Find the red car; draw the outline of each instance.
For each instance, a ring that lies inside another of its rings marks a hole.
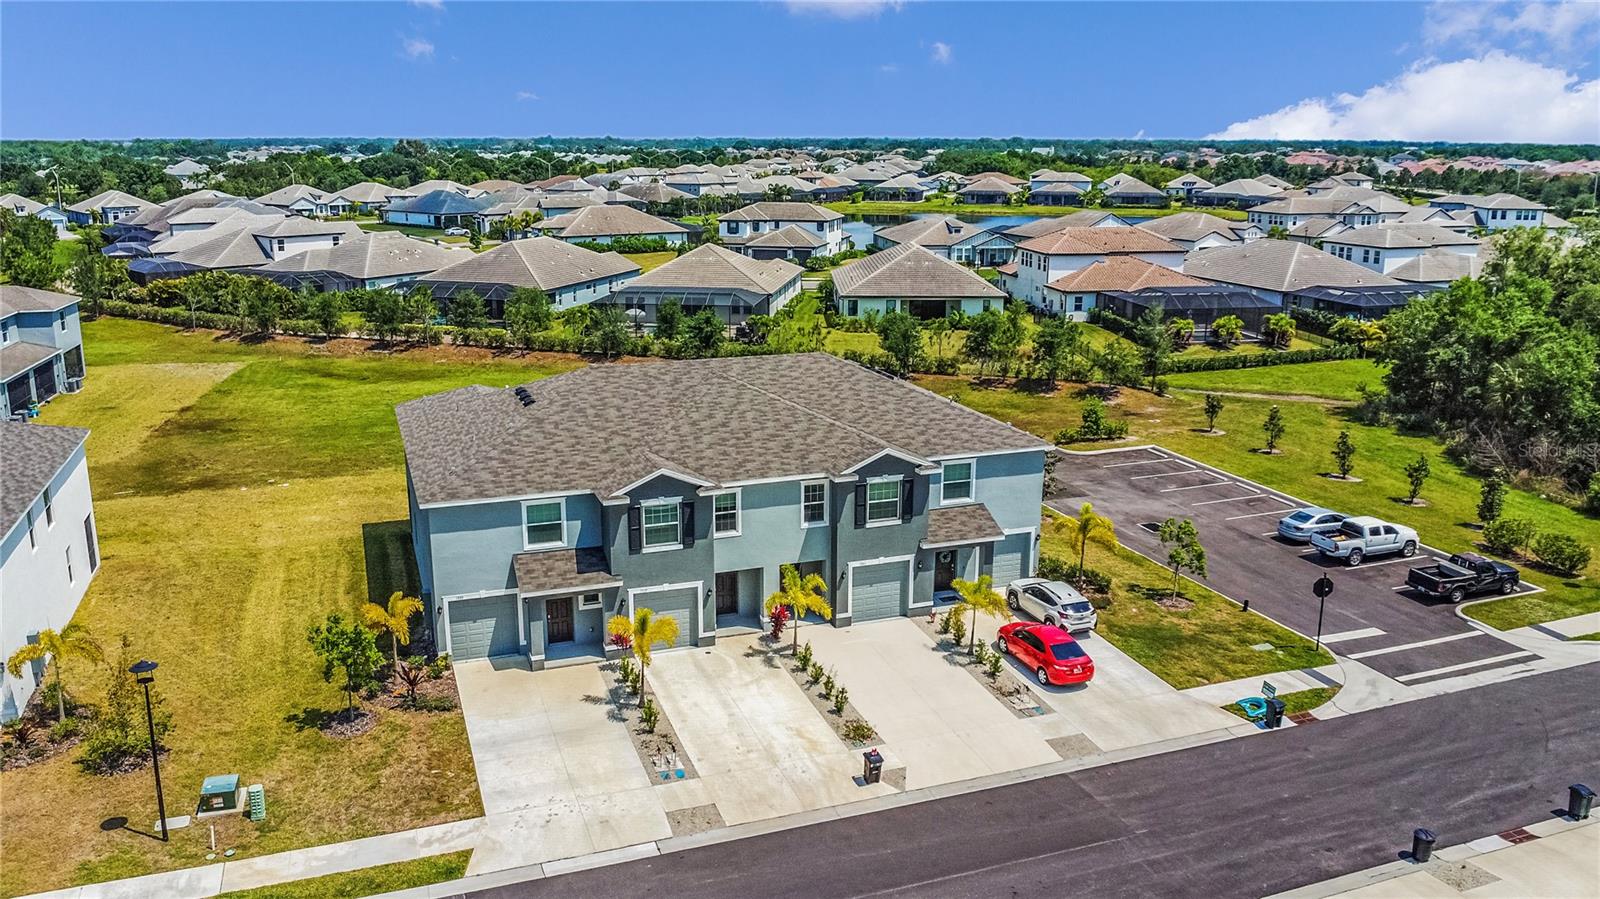
[[[1068,632],[1055,626],[1025,622],[1012,622],[999,627],[999,647],[1002,652],[1012,655],[1025,666],[1033,670],[1039,684],[1061,686],[1088,683],[1094,675],[1094,663],[1082,647]]]

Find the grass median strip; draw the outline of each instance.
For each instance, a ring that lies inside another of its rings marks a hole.
[[[355,870],[336,874],[221,894],[221,899],[350,899],[434,884],[458,879],[465,875],[472,851],[462,851]]]
[[[1340,690],[1338,685],[1279,694],[1277,698],[1285,703],[1285,716],[1312,711],[1332,700]],[[1221,707],[1224,711],[1247,720],[1252,720],[1236,702]]]

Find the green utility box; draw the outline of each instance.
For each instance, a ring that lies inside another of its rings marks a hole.
[[[239,776],[235,774],[209,776],[204,779],[202,787],[198,811],[202,814],[215,813],[238,810],[238,798]]]

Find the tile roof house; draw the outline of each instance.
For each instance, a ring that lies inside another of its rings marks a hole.
[[[676,223],[652,216],[627,206],[615,205],[600,205],[580,208],[570,212],[544,219],[535,226],[540,233],[572,243],[578,242],[608,244],[617,238],[632,237],[664,241],[671,244],[684,243],[690,230]]]
[[[755,258],[781,258],[804,259],[814,255],[835,255],[847,248],[842,214],[815,204],[799,202],[757,202],[718,217],[718,237],[725,246]],[[775,246],[770,240],[765,246],[755,243],[766,235],[793,226],[822,238],[822,244],[807,250],[791,238],[780,239]]]
[[[1192,173],[1187,173],[1167,182],[1163,187],[1169,195],[1187,203],[1197,191],[1209,189],[1215,186],[1210,182]]]
[[[945,318],[957,310],[971,316],[1004,304],[1005,293],[968,268],[914,243],[902,243],[834,269],[833,276],[836,303],[841,313],[851,318],[905,311],[921,319]]]
[[[990,266],[1008,263],[1015,255],[1015,244],[1010,238],[982,226],[965,222],[953,216],[930,216],[879,229],[874,234],[874,244],[881,248],[887,248],[906,243],[916,244],[950,260],[970,265]]]
[[[8,659],[25,645],[36,642],[41,630],[66,628],[99,567],[100,555],[85,456],[87,430],[7,421],[0,422],[0,520],[0,653]],[[21,665],[15,677],[0,665],[0,722],[9,722],[20,715],[45,679],[45,659]]]
[[[1259,178],[1242,178],[1232,180],[1216,186],[1199,189],[1190,193],[1190,200],[1198,205],[1227,206],[1247,209],[1283,195],[1285,188],[1270,184]]]
[[[956,191],[956,196],[966,203],[982,205],[1002,205],[1009,202],[1010,197],[1021,192],[1022,188],[1007,181],[992,177],[975,178]]]
[[[1189,254],[1184,266],[1185,274],[1213,281],[1247,288],[1257,295],[1282,305],[1295,305],[1297,295],[1314,288],[1377,289],[1400,287],[1400,282],[1300,242],[1266,239],[1241,245],[1203,250]]]
[[[313,249],[280,258],[248,270],[249,274],[262,276],[296,290],[307,287],[320,291],[402,287],[424,276],[468,258],[469,249],[449,247],[411,238],[396,232],[372,232],[362,234],[333,246]]]
[[[85,225],[93,223],[111,224],[132,216],[157,205],[119,190],[107,190],[80,202],[68,206],[65,211],[72,224]]]
[[[704,244],[668,262],[625,283],[605,302],[625,308],[631,323],[654,326],[660,304],[675,298],[688,315],[710,308],[729,326],[742,324],[752,315],[771,315],[780,310],[799,293],[804,269],[781,259],[755,259],[713,244]]]
[[[1003,270],[998,284],[1012,297],[1026,302],[1036,309],[1047,310],[1047,285],[1070,273],[1111,256],[1130,256],[1174,270],[1184,268],[1184,251],[1181,246],[1142,229],[1131,227],[1068,227],[1025,240],[1017,244],[1016,269],[1014,273]]]
[[[679,622],[679,646],[709,646],[728,627],[760,626],[761,603],[778,585],[782,565],[819,575],[828,586],[836,626],[923,613],[959,579],[988,575],[1002,584],[1035,571],[1046,442],[939,396],[824,353],[592,366],[513,388],[468,387],[403,403],[396,410],[405,452],[412,536],[430,625],[451,657],[519,656],[538,668],[554,658],[603,654],[604,620],[645,608]]]
[[[61,392],[77,392],[85,375],[78,297],[53,291],[13,285],[0,285],[0,380],[4,385],[2,417],[10,418],[34,405],[45,403]]]
[[[1263,237],[1265,233],[1264,229],[1246,222],[1229,221],[1203,212],[1185,212],[1155,218],[1139,223],[1136,227],[1175,243],[1186,250],[1204,249],[1214,246],[1238,244]]]
[[[436,299],[446,299],[470,289],[485,298],[492,318],[502,317],[504,300],[518,287],[533,287],[544,291],[557,310],[607,299],[618,288],[640,274],[641,266],[614,252],[599,253],[548,236],[508,241],[439,270],[418,280],[431,289]]]
[[[1208,282],[1132,256],[1108,256],[1045,284],[1043,311],[1082,320],[1088,311],[1098,305],[1098,294],[1110,291],[1136,291],[1151,287],[1192,287],[1207,286]]]

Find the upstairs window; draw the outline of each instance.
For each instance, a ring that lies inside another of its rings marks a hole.
[[[870,482],[867,486],[867,520],[869,524],[878,523],[897,522],[901,519],[900,506],[901,487],[899,479]]]
[[[680,507],[676,501],[642,506],[643,538],[643,545],[646,549],[674,547],[681,545],[680,526]]]
[[[740,494],[736,491],[716,494],[713,499],[713,513],[714,535],[719,536],[734,536],[740,534]]]
[[[970,460],[944,462],[942,476],[941,499],[943,504],[951,504],[971,501],[974,496],[973,473],[974,463]]]
[[[564,502],[560,500],[553,501],[531,502],[524,504],[525,548],[531,549],[545,547],[561,546],[565,544],[564,527]]]
[[[819,481],[802,484],[802,526],[812,526],[826,523],[826,495],[827,483]]]

